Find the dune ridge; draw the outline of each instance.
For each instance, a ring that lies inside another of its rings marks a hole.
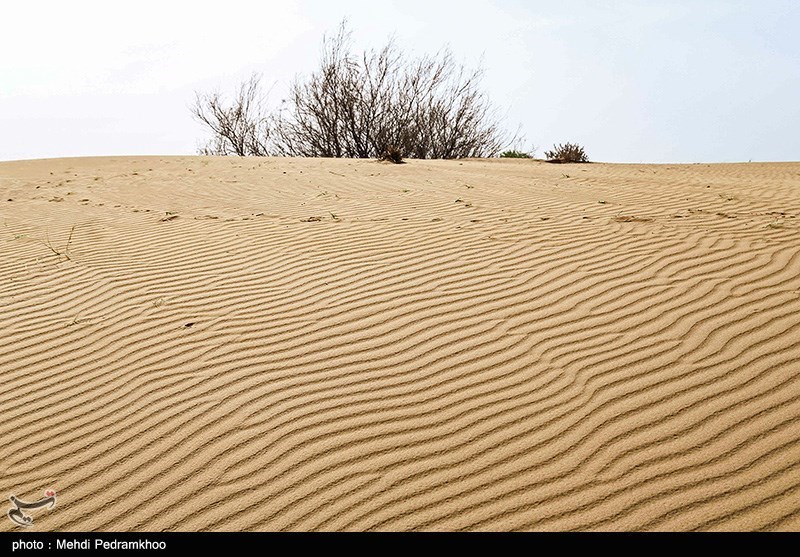
[[[0,466],[3,491],[30,500],[49,487],[59,493],[56,509],[35,514],[34,530],[797,530],[800,526],[800,186],[800,163],[689,165],[559,165],[513,160],[413,161],[403,165],[347,160],[178,157],[115,157],[0,162],[0,335]]]

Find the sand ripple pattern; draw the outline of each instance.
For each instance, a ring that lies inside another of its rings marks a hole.
[[[34,517],[38,530],[799,530],[800,515],[800,164],[654,165],[551,165],[530,161],[416,161],[396,166],[369,161],[171,157],[129,157],[0,163],[0,492],[34,500],[44,488],[59,493],[57,508]]]

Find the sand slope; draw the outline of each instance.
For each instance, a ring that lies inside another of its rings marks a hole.
[[[32,500],[51,487],[59,494],[55,510],[34,512],[36,530],[360,530],[543,529],[800,530],[800,164],[674,165],[552,165],[529,161],[413,161],[400,167],[371,161],[133,157],[0,162],[0,492]],[[16,528],[3,516],[0,530]]]

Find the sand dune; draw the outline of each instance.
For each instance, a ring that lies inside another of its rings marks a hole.
[[[800,515],[800,164],[656,165],[552,165],[530,161],[414,161],[401,165],[349,160],[132,157],[0,162],[0,441],[0,491],[33,501],[49,488],[59,493],[56,508],[34,512],[33,530],[799,530]],[[17,528],[3,517],[0,531]]]

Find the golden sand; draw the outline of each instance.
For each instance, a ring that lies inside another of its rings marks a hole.
[[[58,492],[56,508],[34,512],[33,530],[774,530],[800,530],[800,163],[700,165],[554,165],[533,161],[411,161],[403,166],[353,160],[127,157],[0,162],[0,492],[33,501],[49,488]],[[0,531],[17,528],[2,515]]]

